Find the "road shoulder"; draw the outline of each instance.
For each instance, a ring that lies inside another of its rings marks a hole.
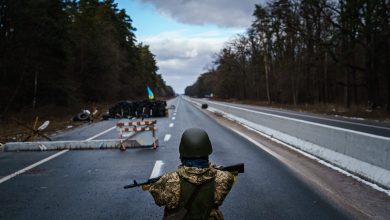
[[[239,124],[223,117],[222,115],[208,111],[203,111],[220,124],[226,127],[244,134],[261,145],[264,149],[283,163],[287,165],[297,176],[309,185],[316,191],[329,200],[334,204],[350,213],[355,219],[387,219],[390,214],[390,197],[384,193],[375,190],[369,186],[323,165],[314,160],[269,139],[261,135],[254,131],[250,130]]]

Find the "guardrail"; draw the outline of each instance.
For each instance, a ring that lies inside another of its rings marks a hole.
[[[230,105],[224,103],[208,101],[199,99],[191,99],[199,104],[206,103],[212,108],[233,119],[239,121],[248,126],[288,144],[309,153],[357,175],[375,182],[385,188],[390,188],[390,138],[370,134],[317,123],[270,114]]]

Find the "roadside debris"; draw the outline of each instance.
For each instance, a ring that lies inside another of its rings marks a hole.
[[[98,110],[96,109],[91,113],[89,110],[85,109],[80,112],[80,113],[73,117],[73,121],[86,121],[90,122],[93,121],[99,117],[98,112]]]
[[[204,102],[201,106],[202,109],[207,109],[208,108],[208,104],[204,104]]]
[[[36,128],[38,121],[38,117],[36,117],[33,126],[31,126],[31,127],[24,123],[17,120],[18,119],[13,119],[17,124],[31,131],[31,134],[24,138],[23,141],[23,142],[28,141],[36,137],[40,136],[50,141],[52,140],[49,137],[42,133],[42,131],[46,129],[49,126],[50,122],[49,120],[45,121],[42,125],[37,128]]]

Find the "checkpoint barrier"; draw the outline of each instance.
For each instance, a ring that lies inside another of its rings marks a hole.
[[[119,148],[124,151],[126,148],[133,147],[134,139],[139,143],[144,146],[151,146],[155,150],[158,146],[158,140],[156,136],[157,127],[155,125],[157,120],[144,120],[142,121],[127,121],[125,122],[121,121],[116,124],[118,130],[120,134],[120,138],[121,142],[120,141]]]
[[[48,141],[26,142],[10,142],[0,147],[0,149],[7,152],[18,151],[36,151],[59,150],[69,149],[72,150],[82,150],[105,149],[114,149],[118,148],[124,150],[127,148],[146,148],[151,147],[155,150],[158,146],[158,140],[156,136],[157,127],[156,126],[156,120],[147,120],[143,121],[132,121],[118,122],[116,125],[120,135],[119,139],[93,140],[64,141]]]

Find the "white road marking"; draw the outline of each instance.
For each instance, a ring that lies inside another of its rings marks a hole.
[[[244,125],[244,127],[253,131],[269,139],[285,146],[292,150],[293,150],[311,159],[316,161],[321,164],[326,166],[347,176],[349,176],[360,182],[361,182],[371,187],[376,190],[380,191],[390,196],[390,190],[381,187],[374,183],[365,180],[349,172],[331,164],[321,159],[294,147],[268,135],[261,132],[257,130]],[[230,128],[230,129],[249,141],[276,158],[282,161],[284,161],[284,160],[281,156],[274,152],[268,149],[268,148],[254,140],[248,136],[239,131],[232,128]]]
[[[169,126],[169,127],[173,127],[174,125],[174,123],[170,123]]]
[[[381,129],[390,130],[390,128],[388,127],[379,126],[375,125],[370,125],[356,122],[352,122],[348,121],[335,119],[323,117],[319,117],[305,114],[299,114],[291,112],[288,112],[276,110],[269,110],[265,109],[265,111],[274,111],[280,113],[288,114],[289,115],[302,116],[310,118],[318,119],[327,121],[331,121],[343,123],[351,124],[368,127],[377,128]],[[273,113],[266,113],[268,114],[272,114],[273,116]],[[263,109],[259,109],[260,112]],[[255,107],[254,105],[253,107]]]
[[[176,116],[176,112],[174,112],[173,115]]]
[[[177,117],[172,117],[172,120],[175,120],[176,118]]]
[[[89,141],[106,133],[110,131],[115,129],[117,127],[115,126],[112,127],[108,129],[93,136],[85,140],[85,141]]]
[[[31,165],[16,172],[4,177],[0,179],[0,184],[12,178],[38,166],[48,161],[65,153],[69,151],[69,149],[65,149],[57,153],[39,161]],[[85,141],[89,141],[106,133],[116,128],[116,126],[113,127],[108,129],[100,133],[89,138],[84,140]]]
[[[33,164],[14,173],[4,177],[0,179],[0,184],[10,179],[27,171],[34,168],[35,167],[48,161],[65,153],[69,151],[69,149],[66,149],[48,157]]]
[[[181,98],[179,98],[175,111],[175,114],[177,112],[181,101]]]
[[[164,138],[164,142],[167,142],[171,137],[171,135],[170,134],[166,134]]]
[[[164,165],[164,164],[161,160],[157,160],[155,163],[154,167],[150,176],[150,178],[154,178],[160,176],[162,165]]]
[[[303,123],[319,126],[333,129],[338,130],[345,131],[353,133],[371,137],[378,138],[386,140],[390,140],[390,138],[378,135],[372,134],[354,130],[343,128],[338,127],[329,125],[322,124],[314,122],[307,121],[299,119],[292,118],[284,116],[277,115],[268,113],[261,112],[253,110],[247,109],[240,107],[212,102],[213,104],[223,106],[232,108],[245,111],[263,115],[275,117],[285,119]],[[369,127],[371,127],[368,125],[360,124],[358,125],[363,125]],[[209,102],[211,101],[207,101],[205,102]],[[341,121],[339,122],[343,122],[345,121]]]

